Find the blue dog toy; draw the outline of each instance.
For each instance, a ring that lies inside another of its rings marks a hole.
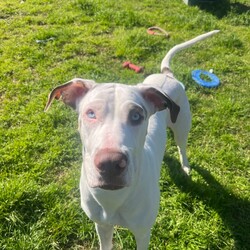
[[[204,87],[211,88],[216,87],[218,86],[220,82],[219,78],[215,75],[209,72],[202,70],[193,70],[192,73],[192,78],[195,82]],[[201,75],[205,75],[207,76],[212,80],[210,81],[206,81],[201,78]]]

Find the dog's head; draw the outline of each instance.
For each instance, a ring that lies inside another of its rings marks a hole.
[[[83,144],[83,170],[89,186],[93,188],[99,187],[103,189],[114,190],[129,186],[136,173],[147,134],[148,123],[150,116],[159,111],[169,108],[172,122],[176,121],[179,110],[179,107],[168,96],[157,89],[152,87],[140,85],[132,86],[111,83],[101,84],[97,84],[93,81],[80,79],[74,79],[63,85],[57,87],[50,93],[45,110],[49,108],[53,99],[58,99],[62,98],[63,102],[78,111],[79,131]]]

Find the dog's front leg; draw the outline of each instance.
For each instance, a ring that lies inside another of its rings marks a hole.
[[[100,250],[111,250],[112,248],[113,229],[113,225],[104,225],[98,224],[96,223],[95,225],[99,240],[100,244]]]

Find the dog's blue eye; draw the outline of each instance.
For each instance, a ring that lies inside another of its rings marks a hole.
[[[133,113],[131,116],[131,120],[136,121],[138,121],[141,117],[141,115],[137,112]]]
[[[86,114],[87,114],[88,118],[92,119],[96,119],[96,116],[94,111],[92,110],[88,110]]]
[[[129,115],[129,119],[131,124],[134,125],[139,125],[142,121],[144,118],[142,114],[136,110],[132,110]]]

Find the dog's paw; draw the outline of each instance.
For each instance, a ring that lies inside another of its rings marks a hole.
[[[186,166],[182,166],[182,168],[185,174],[187,174],[187,176],[190,176],[191,171],[190,167]]]

